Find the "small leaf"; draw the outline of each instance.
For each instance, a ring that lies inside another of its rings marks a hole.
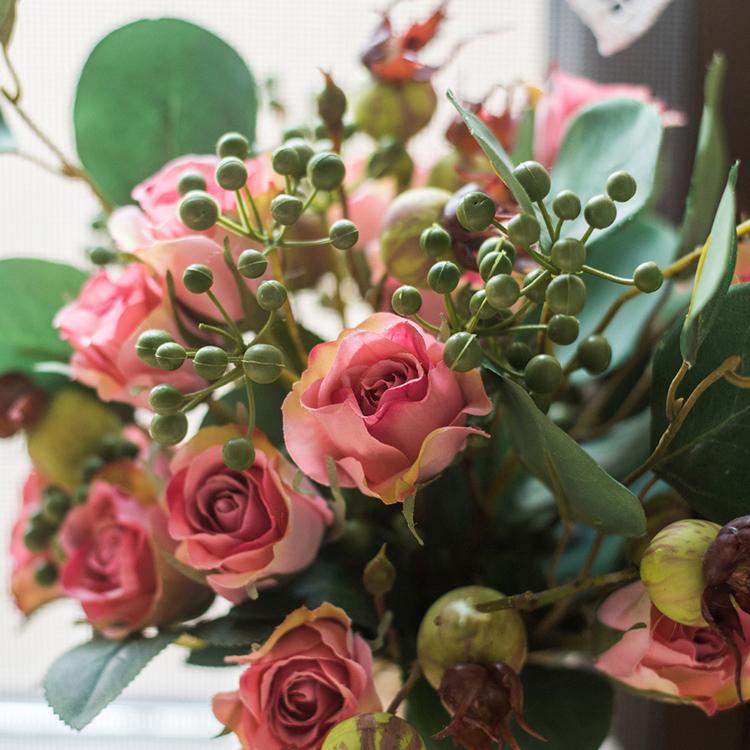
[[[535,111],[533,107],[528,107],[521,116],[517,128],[514,148],[510,156],[512,163],[516,165],[522,162],[533,159],[533,146],[535,115]]]
[[[7,48],[10,42],[14,30],[16,14],[16,0],[0,0],[0,45]]]
[[[216,646],[210,645],[204,648],[191,650],[185,662],[191,666],[214,667],[212,668],[225,667],[232,667],[237,665],[226,663],[225,657],[238,655],[247,652],[234,646]]]
[[[79,730],[85,727],[108,705],[114,700],[154,657],[176,639],[178,633],[161,633],[151,638],[133,637],[120,641],[95,638],[65,653],[52,664],[44,679],[43,685],[46,699],[57,715],[70,727]]]
[[[0,110],[0,153],[9,153],[15,151],[16,147],[15,140]]]
[[[404,518],[408,528],[420,546],[424,546],[424,541],[416,530],[414,517],[416,497],[416,494],[412,494],[404,500],[402,511]]]
[[[691,366],[695,364],[699,348],[715,321],[721,302],[730,286],[736,265],[737,241],[735,224],[736,214],[735,188],[738,168],[736,163],[730,170],[726,186],[715,215],[710,234],[703,248],[696,273],[691,300],[681,333],[680,348],[684,360]]]

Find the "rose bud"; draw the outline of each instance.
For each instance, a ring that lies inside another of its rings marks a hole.
[[[351,717],[335,726],[326,738],[321,750],[402,750],[425,750],[425,744],[415,729],[404,720],[390,713],[378,712]]]
[[[43,412],[46,402],[46,396],[44,391],[34,384],[32,380],[22,373],[9,372],[0,376],[0,438],[7,438],[32,425],[37,421]]]

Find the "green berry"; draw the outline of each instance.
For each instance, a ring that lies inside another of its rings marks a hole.
[[[242,471],[247,469],[254,463],[255,455],[255,451],[252,443],[246,438],[237,437],[229,440],[223,445],[222,452],[222,457],[226,466],[237,471]]]
[[[247,182],[247,169],[244,162],[238,158],[229,156],[221,160],[216,169],[215,176],[217,184],[222,188],[229,191],[236,191],[241,189]]]
[[[494,317],[498,311],[493,308],[486,299],[486,292],[483,290],[479,290],[472,295],[469,304],[471,314],[476,316],[480,319],[488,319]]]
[[[282,136],[282,143],[292,139],[304,139],[308,138],[310,134],[309,129],[304,126],[292,126],[284,130]]]
[[[510,274],[512,270],[513,266],[509,257],[503,252],[492,252],[485,254],[479,266],[480,275],[485,282],[493,277],[502,274]]]
[[[607,193],[612,200],[619,202],[625,202],[631,199],[635,195],[637,188],[636,182],[632,175],[625,171],[619,171],[612,174],[608,179],[606,187]]]
[[[529,247],[538,241],[540,236],[540,225],[536,218],[530,215],[521,213],[513,217],[508,223],[507,227],[510,239],[515,244],[524,247]]]
[[[584,307],[586,300],[586,287],[584,282],[577,276],[570,274],[561,274],[553,279],[547,287],[545,294],[545,300],[552,312],[568,315],[577,315]]]
[[[652,261],[648,261],[641,264],[636,268],[633,277],[634,284],[639,291],[646,293],[652,293],[658,290],[663,284],[664,277],[662,272],[656,263]]]
[[[551,251],[551,259],[554,265],[562,271],[566,273],[576,273],[580,271],[586,260],[586,250],[584,245],[578,240],[574,238],[565,238],[557,240],[552,246]]]
[[[120,443],[119,453],[124,458],[134,459],[137,458],[140,452],[140,447],[135,443],[123,439]]]
[[[81,466],[81,471],[84,481],[90,482],[99,471],[101,471],[105,464],[105,462],[99,455],[93,455],[87,457],[83,462]]]
[[[588,224],[592,227],[598,229],[604,229],[610,226],[615,220],[617,213],[617,209],[615,204],[611,198],[605,195],[598,195],[590,199],[586,204],[584,211],[584,216]]]
[[[206,292],[213,286],[213,273],[208,266],[201,264],[192,264],[185,269],[182,279],[185,287],[189,292],[196,294],[201,294]]]
[[[177,412],[182,405],[184,400],[182,393],[173,386],[168,384],[159,384],[152,389],[149,394],[149,404],[154,411],[159,414],[173,414]]]
[[[580,215],[581,209],[581,201],[577,194],[570,190],[563,190],[557,194],[553,201],[552,207],[555,214],[559,219],[566,220],[574,220]]]
[[[513,169],[513,174],[525,190],[532,202],[542,201],[550,191],[551,183],[550,176],[546,169],[539,163],[535,161],[524,161]]]
[[[420,247],[430,256],[437,259],[450,253],[452,249],[452,243],[450,235],[443,227],[434,222],[431,226],[426,228],[420,235]]]
[[[249,143],[247,138],[239,132],[228,132],[219,139],[216,146],[216,153],[220,158],[233,157],[243,160],[247,158],[249,153]]]
[[[551,406],[552,400],[552,396],[549,394],[535,393],[530,394],[531,399],[542,413],[547,414]]]
[[[201,191],[205,191],[207,186],[206,180],[202,174],[196,170],[188,170],[180,175],[177,185],[177,189],[180,195],[183,196],[189,192],[194,190]]]
[[[484,231],[492,222],[495,216],[496,207],[494,201],[485,193],[478,191],[472,191],[462,197],[456,209],[456,215],[461,226],[469,232],[475,232]]]
[[[495,237],[486,238],[480,246],[477,252],[476,258],[477,266],[481,265],[482,260],[491,252],[505,253],[513,264],[516,258],[516,249],[510,242],[500,237]]]
[[[187,355],[185,348],[176,342],[172,341],[160,345],[156,350],[155,356],[158,367],[165,370],[172,371],[181,367],[185,360]]]
[[[295,196],[284,194],[279,194],[271,201],[271,213],[274,220],[279,224],[285,226],[290,226],[297,222],[302,214],[304,206],[304,202],[299,198]]]
[[[268,262],[262,252],[253,249],[249,249],[242,252],[238,259],[237,266],[240,274],[247,278],[258,278],[266,272],[268,266]]]
[[[537,282],[529,289],[522,293],[530,300],[540,305],[545,299],[546,290],[550,282],[549,278],[545,281]],[[523,287],[529,287],[540,276],[547,272],[543,269],[539,268],[529,272],[525,277]]]
[[[193,363],[193,367],[196,373],[201,377],[210,381],[220,378],[224,373],[228,364],[228,355],[222,348],[210,345],[199,348],[194,356]]]
[[[458,284],[461,276],[460,268],[454,263],[450,261],[439,261],[432,266],[429,271],[427,277],[428,286],[434,291],[440,294],[449,294],[454,291]]]
[[[54,562],[50,561],[40,561],[34,569],[34,578],[37,584],[42,587],[50,587],[56,583],[58,579],[58,569]]]
[[[307,175],[313,187],[319,190],[333,190],[339,187],[342,183],[345,176],[346,169],[343,161],[338,154],[328,151],[324,151],[313,156],[309,161],[307,165]]]
[[[152,418],[149,430],[150,436],[157,442],[164,445],[173,445],[178,443],[185,437],[188,427],[187,417],[181,413],[166,415],[157,414]]]
[[[524,380],[526,384],[531,391],[543,394],[550,394],[556,391],[562,381],[563,373],[562,368],[559,362],[555,357],[544,354],[540,354],[533,357],[527,364],[524,370]]]
[[[261,384],[271,383],[278,379],[284,366],[283,354],[277,347],[266,344],[255,344],[247,348],[243,356],[243,367],[246,374],[251,381]]]
[[[359,238],[359,232],[355,224],[345,219],[341,219],[333,223],[329,229],[329,235],[331,243],[334,247],[341,250],[345,250],[349,249],[355,245]]]
[[[99,246],[88,249],[88,257],[93,264],[101,266],[111,263],[117,260],[119,256],[117,252],[109,248]]]
[[[412,286],[407,285],[403,285],[396,290],[392,296],[391,303],[392,308],[397,315],[408,316],[418,313],[422,305],[422,296],[418,289]]]
[[[611,362],[612,356],[612,350],[608,340],[603,335],[597,334],[592,334],[585,339],[579,346],[577,352],[577,358],[579,363],[591,374],[599,374],[607,370]]]
[[[578,337],[580,328],[579,321],[573,316],[560,314],[556,314],[549,320],[547,333],[549,338],[553,343],[561,345],[568,345],[573,343]]]
[[[73,497],[73,503],[76,505],[84,505],[88,499],[89,489],[90,489],[88,484],[81,484],[74,490]]]
[[[136,352],[139,359],[152,367],[158,367],[155,355],[156,349],[162,344],[173,341],[173,336],[164,330],[156,329],[150,329],[141,333],[136,343]]]
[[[58,487],[51,486],[44,489],[42,493],[42,512],[44,517],[51,525],[58,526],[66,515],[71,506],[71,499],[63,490]]]
[[[305,176],[308,164],[315,153],[310,143],[303,139],[290,139],[285,144],[286,147],[290,147],[295,150],[297,157],[298,171],[290,174],[290,176],[298,178]]]
[[[531,348],[524,342],[516,341],[509,346],[506,352],[506,358],[511,367],[518,371],[522,371],[526,366],[533,355]]]
[[[257,290],[256,296],[258,304],[262,309],[270,312],[280,308],[287,302],[287,290],[281,283],[275,280],[268,280],[261,283]]]
[[[179,218],[185,226],[194,231],[205,231],[215,226],[220,214],[220,209],[216,200],[206,192],[195,190],[188,193],[183,197],[179,205]]]
[[[474,334],[465,331],[452,334],[447,340],[443,352],[443,360],[450,369],[459,372],[466,372],[479,366],[482,359],[482,349],[479,341]]]
[[[47,548],[49,544],[50,538],[46,533],[39,529],[30,526],[26,530],[23,536],[23,543],[26,548],[33,552],[39,552]]]
[[[272,166],[275,172],[281,175],[288,176],[299,176],[300,173],[304,173],[304,169],[301,164],[300,156],[297,149],[290,145],[285,144],[277,148],[272,155]]]
[[[520,295],[520,288],[517,281],[511,275],[504,274],[491,277],[485,287],[488,303],[497,310],[511,307],[518,299]]]

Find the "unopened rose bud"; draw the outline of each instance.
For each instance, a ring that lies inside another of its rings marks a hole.
[[[347,99],[344,92],[334,81],[329,73],[323,72],[325,82],[325,86],[322,92],[317,96],[317,107],[320,118],[327,127],[330,132],[339,129],[342,124],[343,117],[347,107]]]
[[[386,545],[383,544],[376,556],[372,558],[365,568],[363,574],[363,584],[367,592],[373,596],[383,596],[391,591],[395,582],[396,574],[396,569],[388,558],[386,552]]]

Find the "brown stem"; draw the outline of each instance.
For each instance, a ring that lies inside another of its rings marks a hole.
[[[395,714],[401,704],[409,695],[415,687],[421,676],[421,668],[417,659],[411,665],[409,674],[406,680],[389,705],[386,712]]]
[[[572,534],[575,525],[567,519],[562,521],[563,526],[561,535],[556,546],[554,553],[550,561],[547,578],[547,583],[548,587],[554,587],[557,581],[557,567],[563,555],[569,544]]]

